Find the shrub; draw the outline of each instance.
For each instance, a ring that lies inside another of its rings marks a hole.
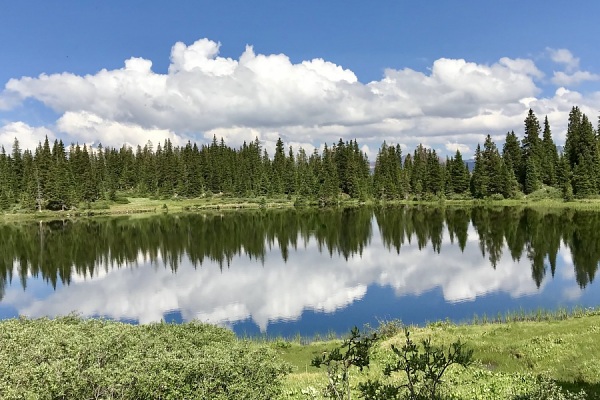
[[[118,196],[114,198],[113,202],[117,204],[130,204],[129,198],[121,196]]]
[[[102,200],[98,200],[90,204],[90,209],[95,210],[101,210],[110,209],[110,202],[108,201]]]
[[[579,393],[575,393],[564,391],[553,381],[547,378],[538,376],[536,384],[532,390],[525,394],[514,397],[514,400],[585,400],[587,397],[586,393],[582,389]]]
[[[312,361],[311,365],[319,368],[324,364],[327,368],[328,383],[324,390],[325,397],[341,400],[344,399],[350,399],[350,389],[349,372],[352,365],[362,370],[369,366],[370,360],[369,352],[372,346],[378,339],[376,333],[367,335],[361,334],[358,328],[354,327],[351,331],[350,336],[342,342],[340,346],[327,353],[315,357]]]
[[[492,194],[489,198],[493,201],[501,201],[505,199],[504,197],[505,196],[500,193],[494,193],[496,194]]]
[[[438,390],[442,380],[442,376],[451,365],[456,364],[466,367],[472,363],[473,350],[466,349],[464,344],[460,341],[453,342],[446,352],[442,347],[433,346],[430,338],[421,341],[420,346],[411,340],[409,331],[405,327],[405,342],[402,347],[392,346],[392,350],[397,359],[395,363],[387,365],[384,370],[384,375],[389,376],[396,372],[403,372],[406,376],[406,383],[401,385],[383,383],[379,380],[358,384],[363,397],[368,400],[384,400],[397,399],[426,400],[438,399]]]
[[[99,320],[81,320],[75,317],[67,317],[54,320],[45,319],[31,320],[7,320],[0,323],[0,399],[74,399],[97,398],[116,399],[197,398],[226,399],[270,399],[278,396],[282,388],[282,377],[291,370],[279,360],[275,352],[264,345],[237,340],[232,332],[225,329],[203,324],[190,323],[181,325],[161,324],[138,326]]]

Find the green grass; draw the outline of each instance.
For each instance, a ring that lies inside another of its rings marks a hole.
[[[600,398],[600,346],[597,345],[600,338],[600,314],[597,310],[576,311],[567,315],[561,312],[546,313],[540,318],[538,313],[527,314],[530,319],[518,321],[520,313],[515,313],[510,317],[513,322],[466,324],[458,325],[446,322],[431,323],[426,327],[410,327],[411,335],[415,341],[430,336],[435,344],[446,346],[460,338],[474,350],[474,365],[466,369],[460,367],[452,368],[446,373],[444,390],[447,397],[455,399],[495,399],[516,398],[532,391],[538,386],[538,376],[549,378],[564,390],[575,392],[584,389],[590,399]],[[285,392],[288,398],[307,398],[302,394],[322,388],[326,380],[324,371],[310,366],[310,359],[328,349],[332,349],[340,342],[317,342],[305,345],[295,342],[288,346],[274,346],[282,358],[293,365],[293,371],[285,381]],[[372,357],[370,368],[361,373],[356,369],[352,371],[351,382],[355,388],[359,382],[369,379],[383,379],[383,366],[392,360],[391,344],[400,345],[404,338],[403,333],[399,333],[377,344]],[[393,381],[402,382],[402,376],[393,376]],[[356,390],[353,397],[359,398]]]
[[[289,339],[261,337],[250,341],[236,338],[227,330],[202,324],[157,324],[138,326],[100,320],[81,320],[75,316],[55,319],[7,320],[0,322],[0,398],[91,398],[98,395],[102,398],[157,398],[159,391],[166,398],[251,398],[318,399],[327,380],[325,371],[311,366],[311,359],[339,345],[341,340],[307,341],[299,337]],[[585,391],[590,399],[600,398],[600,313],[599,309],[578,309],[570,311],[515,313],[505,315],[500,322],[461,324],[439,321],[423,327],[409,327],[413,340],[431,337],[435,345],[446,346],[459,339],[474,351],[475,364],[467,368],[451,367],[444,376],[443,394],[449,399],[558,399],[556,390]],[[403,383],[403,376],[383,377],[383,367],[393,361],[390,345],[402,346],[404,338],[401,324],[392,320],[376,329],[385,335],[372,351],[370,368],[362,372],[352,368],[350,377],[354,398],[358,398],[357,383],[369,379],[386,379],[395,384]],[[550,379],[540,386],[538,376]],[[288,368],[291,364],[291,373],[283,377]]]
[[[172,213],[189,212],[200,212],[214,210],[230,210],[272,208],[293,208],[297,197],[279,197],[271,198],[257,197],[249,198],[228,196],[219,194],[195,199],[171,198],[165,199],[142,197],[126,197],[122,192],[117,202],[113,202],[102,200],[88,205],[80,204],[78,208],[66,211],[52,211],[44,210],[40,212],[23,210],[16,206],[11,210],[0,214],[0,218],[5,221],[34,220],[81,217],[104,215]],[[421,205],[435,207],[467,207],[478,206],[501,207],[514,206],[547,209],[559,209],[600,210],[600,198],[580,199],[570,202],[566,202],[556,197],[555,188],[545,188],[519,199],[506,199],[502,200],[462,198],[454,199],[435,198],[428,200],[382,200],[370,199],[363,202],[345,197],[341,197],[338,203],[340,206],[405,205]],[[302,207],[319,207],[318,202],[313,200],[301,200]]]

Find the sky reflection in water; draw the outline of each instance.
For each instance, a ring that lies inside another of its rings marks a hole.
[[[432,215],[427,211],[402,208],[384,211],[337,211],[315,223],[316,229],[310,226],[298,226],[293,235],[294,222],[286,228],[271,228],[272,217],[269,213],[252,216],[251,227],[258,220],[267,225],[254,232],[265,245],[261,256],[245,248],[243,241],[228,249],[224,247],[225,261],[207,253],[200,263],[190,257],[194,240],[175,251],[163,244],[152,252],[140,245],[136,259],[118,260],[111,257],[99,257],[92,268],[71,270],[67,280],[58,270],[55,290],[46,272],[30,267],[25,279],[16,259],[13,264],[12,279],[7,279],[0,307],[0,318],[22,315],[33,317],[65,315],[74,312],[84,316],[96,316],[141,323],[199,320],[232,327],[238,334],[307,335],[344,332],[354,325],[376,324],[378,319],[400,318],[403,322],[420,324],[447,318],[456,321],[471,319],[475,315],[492,317],[511,310],[599,305],[600,295],[588,265],[584,278],[577,276],[570,247],[565,245],[565,236],[590,241],[585,247],[595,246],[596,238],[575,230],[567,234],[561,231],[557,255],[544,254],[542,268],[533,266],[540,250],[534,246],[538,229],[545,233],[573,216],[560,216],[549,226],[536,214],[538,225],[531,221],[531,215],[517,215],[514,235],[526,237],[520,257],[513,259],[515,250],[509,248],[510,228],[496,236],[503,227],[493,223],[485,227],[471,211],[464,214],[461,244],[449,215]],[[220,240],[221,235],[239,235],[244,226],[234,214],[217,217],[164,217],[163,226],[178,225],[154,234],[180,236],[184,230],[196,229],[200,223],[210,227],[212,240]],[[119,222],[134,241],[136,227],[123,220]],[[50,252],[58,242],[49,239],[40,252]],[[360,237],[356,243],[346,243],[347,230]],[[306,215],[284,216],[279,221],[304,219]],[[424,234],[418,230],[421,224],[436,224]],[[493,222],[494,217],[506,219],[508,215],[487,214],[486,219]],[[362,224],[361,233],[356,233],[352,224]],[[74,227],[58,229],[68,236]],[[597,254],[588,254],[598,268]],[[114,233],[101,226],[100,232]]]

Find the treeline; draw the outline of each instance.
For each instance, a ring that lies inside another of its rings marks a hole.
[[[322,204],[336,203],[340,198],[369,199],[425,199],[437,197],[510,198],[532,193],[545,186],[557,188],[565,199],[594,196],[600,192],[600,140],[589,119],[575,106],[570,113],[564,152],[559,153],[553,139],[548,119],[543,120],[543,128],[531,109],[525,120],[524,136],[520,141],[514,132],[508,133],[501,153],[489,134],[482,147],[478,145],[475,154],[474,169],[470,171],[458,149],[454,156],[442,161],[436,152],[421,145],[404,157],[400,146],[381,145],[372,171],[366,154],[361,151],[356,140],[338,143],[308,154],[304,149],[294,150],[291,146],[286,150],[283,141],[279,138],[272,158],[257,140],[234,149],[215,137],[211,144],[199,146],[188,142],[184,147],[173,146],[169,139],[154,148],[150,141],[145,146],[113,148],[99,146],[93,149],[73,144],[67,149],[62,141],[56,139],[52,145],[47,139],[34,150],[21,150],[16,138],[10,155],[0,148],[0,209],[65,209],[99,200],[118,200],[119,192],[131,196],[181,197],[192,198],[220,194],[241,197],[292,197],[317,200]]]
[[[370,175],[368,157],[360,150],[356,141],[343,142],[331,147],[325,146],[321,152],[315,151],[309,155],[302,149],[295,153],[291,147],[286,154],[282,139],[277,140],[275,153],[272,159],[257,139],[236,149],[227,146],[222,138],[220,142],[215,137],[210,145],[187,144],[182,147],[173,146],[169,139],[154,149],[151,142],[134,150],[126,145],[119,149],[99,146],[95,149],[72,144],[67,151],[62,141],[56,140],[51,146],[47,138],[33,152],[29,150],[22,151],[16,138],[10,155],[4,149],[0,149],[0,209],[6,210],[18,203],[22,209],[67,209],[82,202],[93,202],[97,200],[117,200],[117,192],[124,192],[131,196],[183,197],[192,198],[218,193],[243,197],[301,196],[306,198],[335,199],[343,193],[353,198],[367,198],[370,193]]]
[[[544,118],[543,129],[535,113],[530,109],[524,123],[524,136],[520,141],[514,131],[508,132],[501,153],[489,134],[482,147],[478,145],[475,153],[473,170],[469,171],[459,150],[442,164],[435,150],[427,149],[420,145],[413,153],[403,158],[401,148],[383,144],[378,154],[373,178],[374,195],[381,198],[420,198],[436,197],[512,198],[535,192],[545,186],[557,188],[564,199],[569,200],[576,196],[582,198],[600,194],[600,127],[596,131],[586,115],[576,106],[570,111],[564,151],[559,153],[553,140],[548,118]]]

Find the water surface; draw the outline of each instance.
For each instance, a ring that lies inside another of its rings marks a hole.
[[[97,316],[137,323],[198,320],[229,326],[239,334],[306,335],[346,332],[350,327],[395,318],[418,324],[444,319],[459,321],[511,311],[600,305],[600,290],[594,280],[600,258],[600,213],[570,210],[547,212],[516,208],[462,208],[393,207],[332,210],[294,210],[197,215],[168,215],[140,218],[123,217],[103,219],[0,225],[0,319],[24,315],[32,317],[65,315],[74,312],[86,317]]]

